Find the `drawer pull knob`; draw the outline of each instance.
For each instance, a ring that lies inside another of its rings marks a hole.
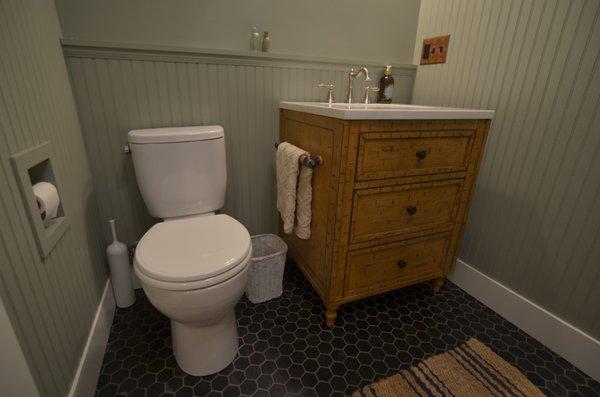
[[[414,206],[408,206],[406,209],[406,211],[409,213],[407,214],[413,215],[417,212],[417,208]]]
[[[420,160],[421,160],[425,159],[427,155],[427,151],[425,150],[418,150],[416,153],[416,157]]]
[[[406,267],[407,263],[405,260],[399,260],[398,259],[397,264],[399,268],[403,268]]]

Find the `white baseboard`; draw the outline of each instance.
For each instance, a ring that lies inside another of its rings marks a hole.
[[[80,397],[94,396],[108,339],[116,305],[110,281],[109,278],[106,283],[102,297],[99,304],[77,370],[68,395],[70,397]]]
[[[449,275],[448,279],[512,323],[567,360],[582,371],[596,380],[600,382],[600,342],[529,300],[489,277],[459,259],[453,273]]]

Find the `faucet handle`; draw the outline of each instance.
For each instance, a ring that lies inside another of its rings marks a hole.
[[[376,87],[365,86],[364,88],[365,90],[363,101],[364,104],[368,104],[371,103],[370,97],[370,93],[373,92],[378,92],[380,88]]]
[[[333,94],[333,90],[335,87],[335,85],[333,83],[329,84],[319,83],[318,86],[320,88],[327,88],[328,90],[328,97],[327,102],[330,104],[334,102]]]

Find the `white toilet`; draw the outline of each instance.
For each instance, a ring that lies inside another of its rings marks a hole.
[[[215,211],[223,206],[226,187],[226,167],[224,133],[221,126],[146,129],[130,131],[128,135],[138,185],[150,214],[164,220],[149,229],[139,241],[134,258],[134,269],[151,303],[171,320],[173,351],[179,366],[187,373],[198,376],[211,374],[220,371],[232,362],[237,352],[238,340],[234,308],[244,292],[247,279],[252,248],[249,233],[241,223],[226,215],[215,215]]]

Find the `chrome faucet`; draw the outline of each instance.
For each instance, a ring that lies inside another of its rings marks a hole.
[[[350,104],[354,103],[353,92],[353,82],[354,78],[358,76],[363,72],[365,77],[364,81],[367,82],[371,81],[368,70],[364,67],[355,72],[353,68],[351,68],[351,69],[348,76],[349,78],[349,82],[347,94],[346,99],[346,103]]]

